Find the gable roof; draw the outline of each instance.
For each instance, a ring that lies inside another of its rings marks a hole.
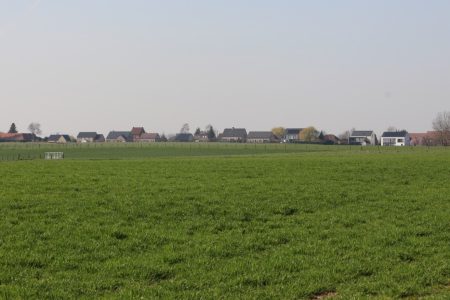
[[[297,135],[305,128],[286,128],[285,130],[285,134],[288,135]]]
[[[17,134],[15,133],[0,133],[0,138],[3,139],[8,139],[16,137]]]
[[[425,133],[409,133],[411,139],[426,138],[435,138],[439,136],[439,132],[435,131],[428,131]]]
[[[97,136],[98,135],[97,132],[80,132],[77,137],[77,138],[81,139],[82,138],[91,138],[95,139]]]
[[[246,139],[247,137],[247,133],[246,129],[242,128],[233,128],[235,127],[231,128],[225,129],[222,135],[222,138],[237,138]]]
[[[112,131],[108,133],[107,140],[115,140],[122,136],[127,141],[131,139],[131,132],[127,131]]]
[[[341,140],[335,135],[333,134],[327,134],[323,136],[324,140],[337,141]]]
[[[0,133],[0,141],[6,142],[10,141],[12,142],[16,141],[21,142],[28,141],[32,141],[36,140],[36,136],[34,134],[30,133]]]
[[[354,130],[353,132],[352,130],[350,137],[367,137],[372,135],[373,133],[373,131],[369,130]]]
[[[53,134],[55,135],[51,135],[48,137],[48,141],[51,142],[56,142],[62,137],[68,142],[72,141],[71,140],[70,136],[66,134]]]
[[[390,131],[392,132],[386,131],[388,132],[383,132],[382,137],[407,137],[405,136],[409,133],[406,131],[396,131],[394,132]]]
[[[143,135],[141,134],[145,133],[145,131],[143,127],[133,127],[131,131],[131,134],[135,136],[138,135]]]
[[[270,131],[252,131],[248,133],[247,138],[248,139],[269,139],[276,138],[272,132]]]
[[[155,139],[155,140],[160,138],[159,134],[157,133],[145,133],[141,135],[139,139],[143,140],[145,139],[150,140]]]
[[[193,140],[194,138],[192,134],[190,133],[179,133],[178,135],[177,133],[174,140],[180,142],[188,142]]]

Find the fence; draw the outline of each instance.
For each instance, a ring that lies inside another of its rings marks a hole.
[[[0,154],[0,161],[10,161],[29,160],[33,160],[42,159],[43,157],[43,155],[42,154],[30,153],[19,153],[17,154]]]
[[[64,153],[62,152],[46,152],[45,155],[45,159],[48,160],[57,160],[64,159]]]
[[[293,144],[261,144],[239,143],[184,143],[163,142],[159,143],[106,143],[78,144],[74,143],[64,144],[34,143],[0,143],[0,161],[9,161],[26,160],[45,159],[45,152],[64,152],[64,156],[71,159],[110,159],[139,158],[175,156],[194,156],[217,155],[244,155],[263,154],[315,152],[349,152],[353,153],[362,152],[382,153],[391,152],[407,152],[416,151],[421,152],[450,150],[450,148],[417,146],[393,147],[342,145]]]

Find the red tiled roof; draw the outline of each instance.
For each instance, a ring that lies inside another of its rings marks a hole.
[[[430,138],[434,138],[439,136],[439,132],[433,131],[428,131],[425,133],[409,133],[411,139]]]
[[[145,131],[143,127],[133,127],[131,131],[131,134],[135,136],[136,135],[138,136],[143,134],[144,132],[145,134]]]
[[[10,142],[19,141],[32,141],[36,138],[33,134],[29,133],[0,133],[0,139],[4,140],[5,141],[12,141]]]
[[[3,139],[9,138],[13,138],[19,135],[18,133],[0,133],[0,138],[5,138]]]

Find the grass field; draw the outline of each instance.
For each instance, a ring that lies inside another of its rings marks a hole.
[[[236,143],[232,144],[228,143],[125,143],[65,144],[33,143],[0,143],[0,161],[17,160],[42,159],[45,152],[64,152],[66,159],[134,159],[160,157],[201,156],[223,156],[246,155],[273,154],[301,153],[308,152],[350,152],[354,153],[363,152],[414,152],[445,151],[448,149],[442,148],[408,147],[402,149],[391,147],[368,147],[341,145],[285,144],[242,144]]]
[[[0,298],[47,299],[91,298],[144,299],[158,298],[223,299],[371,299],[408,298],[450,299],[450,150],[354,148],[296,145],[251,146],[213,145],[206,146],[167,145],[165,149],[154,146],[112,146],[101,148],[66,148],[67,159],[63,161],[0,161]],[[0,156],[29,152],[30,156],[47,150],[45,146],[1,145]]]

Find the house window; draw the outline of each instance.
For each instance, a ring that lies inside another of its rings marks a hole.
[[[387,146],[391,146],[396,144],[396,139],[394,138],[384,138],[384,142],[383,144]]]

